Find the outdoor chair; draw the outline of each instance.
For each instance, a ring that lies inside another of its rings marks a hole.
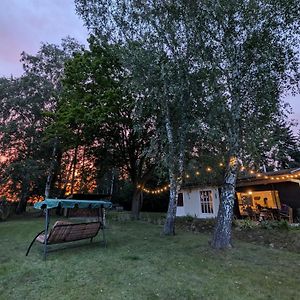
[[[46,260],[47,252],[47,245],[56,244],[76,241],[86,239],[90,239],[92,243],[93,238],[97,235],[100,229],[102,230],[104,244],[106,248],[105,229],[105,213],[104,208],[111,208],[112,202],[101,200],[102,199],[94,200],[59,199],[44,199],[46,200],[34,204],[34,208],[39,209],[43,209],[45,213],[45,229],[36,235],[32,241],[26,253],[26,257],[28,255],[31,248],[35,241],[36,241],[44,245],[44,260]],[[49,210],[57,207],[66,208],[74,208],[83,209],[87,208],[92,209],[97,209],[97,216],[98,220],[97,222],[81,223],[73,223],[62,221],[57,221],[54,225],[51,230],[49,230],[50,216]]]
[[[257,216],[254,210],[249,206],[245,208],[247,209],[245,210],[247,214],[249,219],[255,221],[257,221]]]
[[[284,209],[279,212],[279,215],[281,220],[285,220],[289,222],[289,223],[293,223],[293,209],[290,207],[286,205],[285,205]]]
[[[76,241],[85,239],[89,239],[92,243],[93,238],[97,235],[100,229],[102,229],[104,245],[106,246],[106,243],[103,225],[101,221],[96,222],[84,223],[72,223],[64,221],[57,221],[52,228],[46,238],[44,230],[42,231],[35,236],[27,250],[26,257],[29,253],[31,248],[35,241],[36,241],[42,244],[47,245],[57,244]]]

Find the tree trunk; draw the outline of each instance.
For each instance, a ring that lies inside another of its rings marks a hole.
[[[104,161],[98,158],[96,162],[96,179],[95,177],[96,183],[96,193],[100,194],[103,193],[103,178],[105,174],[108,170],[108,168],[106,164],[102,162]]]
[[[168,209],[166,219],[164,226],[163,233],[166,235],[175,235],[175,222],[177,206],[177,199],[178,193],[180,189],[182,181],[184,159],[183,142],[184,138],[183,133],[180,139],[180,143],[179,152],[175,150],[176,148],[174,139],[173,130],[171,124],[169,111],[166,105],[166,124],[165,124],[168,141],[169,147],[168,159],[170,184],[170,195]]]
[[[69,182],[72,172],[73,164],[74,157],[73,156],[71,163],[70,161],[69,169],[67,170],[62,171],[66,173],[66,175],[65,180],[63,181],[65,181],[63,187],[60,191],[59,198],[63,198],[65,195],[67,188],[67,186]],[[70,159],[70,156],[68,156],[68,159]]]
[[[212,238],[211,246],[216,249],[224,249],[232,247],[231,238],[231,230],[232,224],[233,210],[235,198],[235,190],[236,182],[238,171],[238,163],[236,157],[232,157],[229,163],[225,174],[224,183],[221,190],[221,198],[217,221],[214,231],[213,240]]]
[[[170,178],[170,192],[168,209],[166,219],[164,226],[163,233],[166,235],[175,235],[175,223],[177,204],[178,190],[179,190],[175,176],[171,175]]]
[[[54,168],[52,176],[51,184],[50,189],[52,192],[52,196],[55,197],[59,197],[62,185],[62,178],[61,171],[62,165],[61,167],[62,158],[62,154],[63,154],[60,148],[58,147],[55,161]]]
[[[83,146],[82,154],[82,158],[81,173],[81,178],[80,182],[79,193],[85,193],[84,189],[85,189],[86,184],[85,169],[85,160],[86,148],[87,147]]]
[[[27,194],[24,194],[20,199],[20,200],[16,209],[16,213],[19,214],[21,214],[26,211],[27,201]]]
[[[112,197],[114,189],[115,174],[114,169],[112,169],[112,174],[110,188],[110,196]]]
[[[47,178],[45,189],[45,198],[49,198],[50,195],[51,185],[53,174],[55,167],[56,161],[57,143],[57,139],[55,139],[53,147],[52,156],[50,164],[50,166]]]
[[[151,175],[154,169],[154,165],[151,165],[144,173],[142,176],[141,172],[134,173],[132,172],[131,180],[133,184],[134,188],[134,190],[132,200],[131,214],[133,219],[139,219],[143,201],[142,193],[142,189],[151,177]],[[137,169],[142,169],[141,165],[138,165],[134,167]],[[139,160],[140,162],[141,164],[141,160]]]
[[[16,213],[19,214],[20,214],[26,211],[26,207],[28,198],[29,186],[29,182],[28,184],[26,180],[25,184],[23,181],[22,186],[21,194],[20,199],[20,200],[16,209]]]
[[[73,195],[74,191],[75,180],[75,176],[77,161],[78,150],[78,146],[76,146],[75,149],[74,157],[73,162],[73,167],[71,181],[71,186],[70,195]]]
[[[132,200],[132,204],[131,211],[132,219],[137,220],[139,219],[140,215],[141,204],[140,200],[141,194],[141,190],[135,186],[135,187]]]

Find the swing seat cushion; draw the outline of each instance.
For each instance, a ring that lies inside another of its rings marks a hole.
[[[55,244],[74,241],[91,238],[95,237],[102,226],[101,222],[81,223],[76,224],[63,221],[57,221],[52,228],[49,233],[47,237],[47,244]],[[37,242],[44,243],[45,241],[45,234],[43,233],[36,238]]]
[[[40,234],[36,239],[36,241],[41,242],[39,243],[44,243],[45,238],[45,234]]]

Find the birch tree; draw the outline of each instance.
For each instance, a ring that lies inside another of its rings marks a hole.
[[[181,182],[175,177],[182,175],[186,134],[190,131],[189,125],[193,122],[192,116],[197,116],[197,124],[203,123],[202,107],[206,108],[205,127],[210,132],[215,132],[218,137],[216,144],[223,143],[225,149],[226,169],[217,224],[212,242],[213,248],[225,248],[231,246],[231,225],[236,182],[240,162],[243,157],[251,155],[251,150],[263,135],[266,125],[278,114],[281,105],[280,98],[284,90],[294,85],[297,80],[297,38],[299,34],[299,3],[293,0],[289,1],[264,0],[222,1],[203,0],[199,1],[86,1],[76,0],[77,10],[89,27],[105,40],[134,46],[142,50],[131,52],[132,72],[141,75],[141,65],[147,63],[142,78],[145,84],[151,82],[144,89],[143,95],[153,96],[155,105],[161,109],[157,114],[159,120],[163,120],[167,145],[166,154],[170,177],[170,203],[164,233],[174,234],[174,220],[176,208],[176,196]],[[143,51],[153,54],[151,62],[138,54]],[[171,122],[171,115],[178,121],[181,116],[180,127]],[[193,95],[192,77],[197,84],[197,93]],[[176,109],[181,110],[181,114],[176,115]],[[192,102],[195,98],[205,101]]]
[[[297,81],[298,67],[298,56],[297,43],[299,35],[299,1],[244,1],[203,1],[203,8],[207,12],[206,46],[212,57],[211,61],[214,72],[214,80],[212,86],[212,97],[211,106],[215,114],[214,130],[219,130],[219,134],[226,146],[225,158],[227,162],[221,194],[221,202],[216,226],[212,242],[214,248],[226,248],[231,247],[231,226],[235,193],[235,189],[239,168],[239,164],[245,155],[251,155],[251,149],[255,149],[255,144],[263,140],[265,128],[279,113],[281,105],[281,97],[285,90],[293,87]]]
[[[122,44],[126,50],[122,57],[131,75],[131,84],[141,96],[136,103],[137,111],[142,113],[146,110],[151,110],[153,115],[155,125],[160,135],[160,143],[164,154],[164,160],[169,171],[170,191],[169,205],[164,230],[164,234],[171,235],[175,233],[175,220],[177,201],[177,197],[182,181],[186,147],[186,140],[192,123],[194,125],[192,111],[195,106],[195,97],[191,82],[200,74],[199,68],[193,64],[193,52],[194,46],[197,42],[190,28],[195,16],[194,1],[188,4],[183,1],[110,1],[79,1],[75,1],[78,13],[82,16],[87,26],[97,34],[101,39],[115,43]],[[199,85],[197,93],[202,89]]]

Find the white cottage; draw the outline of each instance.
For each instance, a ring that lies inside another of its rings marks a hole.
[[[177,207],[176,216],[190,216],[204,219],[217,217],[219,206],[220,200],[218,187],[185,187],[181,189],[181,190],[178,196],[178,200]]]

